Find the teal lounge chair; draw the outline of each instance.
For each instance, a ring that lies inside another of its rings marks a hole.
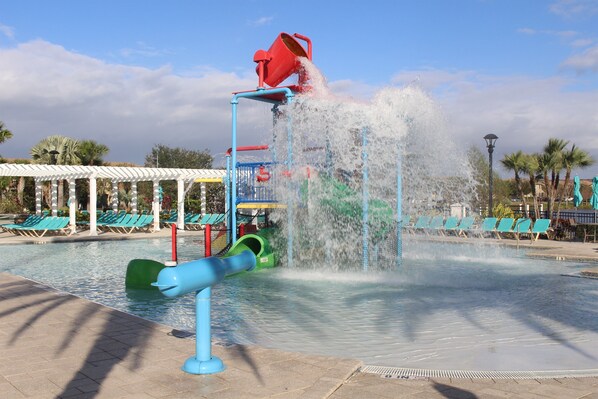
[[[499,222],[499,223],[495,230],[495,234],[498,239],[501,239],[501,234],[513,232],[512,227],[513,227],[514,219],[512,218],[502,218]]]
[[[519,240],[521,235],[527,234],[531,234],[531,219],[527,218],[521,218],[516,221],[516,222],[511,232],[512,233],[513,233],[516,239]]]
[[[120,230],[126,234],[130,234],[134,231],[144,230],[148,233],[150,228],[153,224],[154,216],[149,214],[140,215],[140,216],[137,220],[126,227],[122,227]]]
[[[43,215],[30,215],[21,223],[11,224],[7,224],[0,226],[4,231],[10,232],[14,234],[18,233],[12,230],[17,229],[25,227],[30,227],[35,225],[41,221],[44,217]]]
[[[446,220],[442,229],[438,230],[441,234],[445,235],[448,233],[453,232],[457,230],[459,224],[459,220],[458,218],[454,216],[449,216]]]
[[[484,238],[486,233],[490,233],[491,236],[496,230],[497,218],[493,217],[488,217],[483,220],[481,225],[478,231],[477,232],[480,236],[480,237]],[[512,226],[512,221],[511,224]]]
[[[424,232],[428,235],[433,232],[433,233],[437,233],[443,228],[444,222],[444,217],[440,215],[439,215],[432,217],[432,218],[427,228],[424,229]]]
[[[418,232],[418,231],[422,231],[430,225],[431,217],[427,216],[419,216],[417,220],[411,231],[414,234]]]
[[[475,219],[470,216],[468,216],[463,218],[460,222],[458,227],[456,228],[456,232],[458,236],[461,236],[467,238],[469,233],[473,231]]]
[[[50,231],[55,232],[60,232],[69,235],[73,233],[70,230],[69,221],[69,217],[46,217],[34,226],[26,227],[19,229],[19,233],[24,233],[21,235],[26,235],[36,237],[43,237],[46,233]]]
[[[549,238],[549,231],[551,230],[550,226],[551,220],[549,219],[537,219],[534,223],[531,232],[531,239],[532,243],[538,240],[539,236],[543,234],[548,238]]]

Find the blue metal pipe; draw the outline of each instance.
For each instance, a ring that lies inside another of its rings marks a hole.
[[[158,275],[157,281],[151,284],[158,287],[162,294],[170,298],[196,291],[196,354],[186,360],[182,369],[186,372],[193,374],[210,374],[223,371],[225,367],[221,359],[211,355],[211,286],[221,281],[225,276],[244,271],[250,271],[256,268],[256,256],[252,251],[246,250],[237,255],[226,258],[210,257],[179,265],[175,267],[165,267]]]
[[[226,174],[224,184],[225,182],[225,212],[227,212],[227,223],[226,240],[227,244],[233,242],[231,239],[231,233],[233,229],[232,219],[231,214],[232,216],[231,197],[232,193],[231,186],[231,167],[230,163],[231,161],[231,157],[228,153],[226,156]]]
[[[367,128],[362,128],[362,160],[363,164],[362,166],[363,180],[362,185],[363,195],[362,204],[362,244],[363,254],[362,267],[364,272],[368,270],[369,266],[369,228],[368,224],[369,212],[369,190],[368,183],[369,176],[368,172],[367,133]]]
[[[397,266],[402,266],[402,229],[403,225],[402,208],[402,156],[401,147],[399,146],[398,154],[397,159],[397,190],[396,188],[397,196],[397,261]]]

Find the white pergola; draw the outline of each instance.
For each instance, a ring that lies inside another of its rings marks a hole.
[[[97,235],[97,178],[110,179],[112,183],[112,208],[117,211],[118,205],[118,182],[131,182],[132,199],[131,204],[132,212],[137,214],[137,183],[141,181],[153,181],[153,197],[154,231],[160,230],[159,215],[160,209],[159,198],[160,192],[159,185],[160,181],[172,180],[177,181],[177,210],[178,214],[177,229],[184,229],[184,195],[194,182],[200,182],[201,186],[202,213],[205,214],[205,182],[221,182],[225,175],[225,170],[206,169],[124,167],[96,166],[66,165],[20,164],[0,164],[0,176],[13,177],[33,177],[35,181],[36,213],[41,214],[42,210],[42,185],[44,181],[51,181],[51,207],[53,216],[57,214],[57,189],[59,180],[66,180],[69,185],[69,207],[70,225],[73,232],[76,228],[76,211],[75,180],[80,179],[89,179],[90,203],[90,235]]]

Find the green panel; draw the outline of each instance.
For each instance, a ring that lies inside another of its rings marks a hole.
[[[133,259],[128,263],[125,282],[125,288],[157,290],[157,287],[152,287],[151,283],[155,282],[159,273],[165,266],[164,264],[153,260],[145,259]]]

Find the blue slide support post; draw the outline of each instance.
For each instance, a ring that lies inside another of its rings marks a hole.
[[[211,287],[222,280],[225,276],[244,271],[250,271],[255,269],[257,261],[255,254],[251,250],[246,250],[237,255],[225,258],[210,257],[190,262],[173,267],[164,268],[158,275],[157,281],[153,283],[165,296],[171,298],[179,296],[195,291],[196,295],[196,354],[185,361],[182,370],[191,374],[211,374],[223,371],[225,367],[221,359],[211,354]]]

